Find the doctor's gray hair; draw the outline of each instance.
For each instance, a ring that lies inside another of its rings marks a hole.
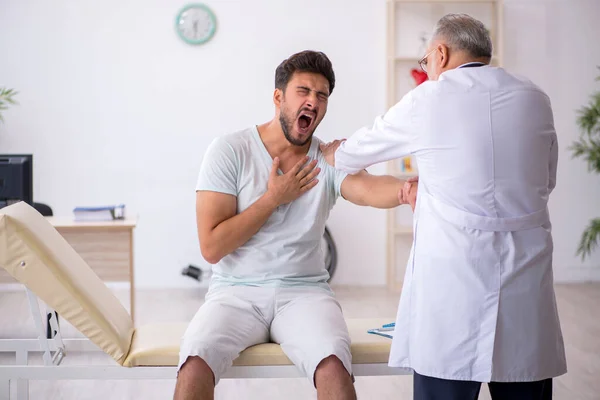
[[[447,14],[438,21],[434,29],[433,38],[443,38],[450,49],[465,51],[472,56],[476,58],[492,58],[492,43],[490,35],[484,24],[478,20],[466,14]]]

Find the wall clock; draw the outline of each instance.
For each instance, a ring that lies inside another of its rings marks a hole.
[[[209,41],[214,35],[217,23],[215,15],[210,8],[203,4],[196,3],[187,5],[177,14],[175,28],[180,38],[189,44],[196,45],[203,44]]]

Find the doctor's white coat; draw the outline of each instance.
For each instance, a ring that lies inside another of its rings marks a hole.
[[[504,382],[537,381],[566,373],[565,353],[555,300],[552,265],[553,243],[547,205],[549,195],[555,185],[557,162],[557,141],[549,97],[531,82],[516,77],[499,68],[485,66],[476,68],[460,68],[444,72],[438,81],[428,81],[414,89],[369,128],[358,131],[340,146],[335,155],[335,168],[353,173],[373,164],[413,154],[419,168],[419,185],[414,220],[414,240],[403,286],[389,366],[411,368],[420,374],[443,379]]]

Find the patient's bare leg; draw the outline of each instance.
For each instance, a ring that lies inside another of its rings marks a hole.
[[[335,356],[330,356],[322,361],[317,368],[315,374],[315,382],[317,390],[317,394],[318,400],[354,400],[357,398],[351,376],[347,371],[341,361]]]
[[[214,376],[212,371],[202,358],[195,356],[187,358],[186,362],[181,367],[178,374],[174,397],[174,400],[214,400]]]

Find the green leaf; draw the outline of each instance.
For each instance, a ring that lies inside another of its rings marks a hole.
[[[600,139],[592,138],[585,138],[583,137],[576,141],[568,148],[572,151],[574,157],[579,157],[583,159],[587,164],[589,171],[600,172]]]
[[[581,257],[583,261],[588,256],[589,256],[598,244],[598,241],[600,237],[600,218],[596,218],[591,221],[583,233],[578,247],[577,254],[582,256]]]
[[[581,107],[578,111],[578,115],[577,122],[583,132],[590,136],[600,132],[600,92],[596,92],[591,98],[591,102],[586,106]]]
[[[15,89],[0,88],[0,110],[5,110],[8,108],[8,104],[19,104],[15,101],[14,97],[19,93],[14,90]],[[1,114],[0,115],[0,122],[3,122],[4,120]]]

